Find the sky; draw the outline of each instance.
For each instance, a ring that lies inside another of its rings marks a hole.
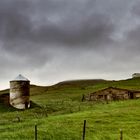
[[[0,0],[0,89],[9,88],[9,81],[14,79],[19,73],[30,79],[32,84],[41,85],[50,85],[62,81],[76,79],[102,79],[117,80],[130,78],[133,73],[140,72],[140,7],[140,0]]]

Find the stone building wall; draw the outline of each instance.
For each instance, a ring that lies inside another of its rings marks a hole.
[[[20,109],[24,109],[29,107],[30,105],[29,99],[30,87],[29,81],[11,81],[10,84],[10,104],[14,107]]]
[[[125,100],[129,99],[140,98],[140,92],[136,91],[126,90],[127,89],[112,88],[113,87],[109,88],[95,92],[88,95],[87,99],[90,100],[96,100],[94,101],[101,100],[109,100],[107,101],[112,100]]]

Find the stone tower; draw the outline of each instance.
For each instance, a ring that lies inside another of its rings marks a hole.
[[[16,108],[19,109],[26,109],[30,107],[30,99],[29,101],[30,93],[30,82],[27,78],[23,77],[21,74],[17,76],[14,80],[10,81],[10,105],[11,105]]]

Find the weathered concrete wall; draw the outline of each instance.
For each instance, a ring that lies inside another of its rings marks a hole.
[[[30,93],[30,82],[28,81],[11,81],[10,84],[10,104],[14,107],[20,109],[25,109],[30,107],[30,99],[29,101]]]
[[[140,92],[138,93],[139,92],[135,93],[134,94],[134,98],[140,98]]]
[[[140,93],[136,92],[136,93],[132,91],[122,89],[114,88],[108,88],[103,90],[102,90],[89,94],[90,95],[86,98],[89,100],[96,100],[94,101],[101,100],[124,100],[129,99],[138,98],[140,97]]]

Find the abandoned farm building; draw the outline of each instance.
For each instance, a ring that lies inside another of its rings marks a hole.
[[[112,87],[108,87],[108,88],[98,91],[91,93],[86,97],[86,99],[91,101],[106,100],[110,101],[113,100],[122,100],[133,99],[140,98],[140,91],[136,91],[132,90],[123,89]]]

